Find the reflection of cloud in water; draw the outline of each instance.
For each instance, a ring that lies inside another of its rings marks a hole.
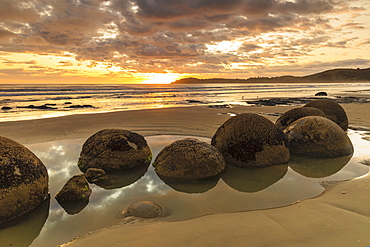
[[[106,190],[93,184],[89,185],[93,191],[88,205],[79,213],[75,215],[68,215],[53,197],[51,200],[49,216],[40,234],[32,244],[31,247],[55,246],[90,231],[120,222],[115,215],[128,205],[134,202],[145,200],[149,200],[165,206],[171,210],[171,216],[163,218],[163,220],[179,220],[192,218],[208,214],[224,212],[231,212],[260,209],[277,207],[287,205],[306,198],[311,198],[320,194],[323,190],[319,183],[323,180],[340,180],[353,178],[366,174],[370,168],[358,163],[369,156],[365,150],[370,148],[370,142],[363,140],[358,133],[349,130],[349,135],[355,147],[355,152],[351,160],[337,173],[325,178],[307,178],[289,168],[282,179],[280,175],[268,182],[264,181],[259,187],[254,188],[255,193],[245,193],[232,188],[237,181],[231,178],[227,181],[230,186],[220,179],[215,187],[203,193],[190,194],[177,191],[165,184],[156,174],[151,165],[145,175],[131,184],[124,187]],[[41,159],[48,169],[50,177],[50,191],[52,196],[60,190],[68,179],[74,175],[81,173],[77,166],[78,159],[84,139],[28,145],[30,149]],[[190,136],[151,136],[146,138],[153,153],[153,160],[162,148],[176,140],[186,138]],[[259,179],[266,180],[265,174],[261,174]],[[209,138],[197,138],[209,143]]]

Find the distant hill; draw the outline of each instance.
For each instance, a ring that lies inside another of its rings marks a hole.
[[[257,83],[280,82],[337,82],[354,81],[358,82],[363,81],[370,81],[370,68],[365,69],[337,69],[329,70],[314,74],[300,77],[296,76],[290,76],[268,77],[254,77],[246,79],[236,79],[214,78],[208,79],[188,78],[184,78],[171,83],[174,84],[191,84],[214,83]]]

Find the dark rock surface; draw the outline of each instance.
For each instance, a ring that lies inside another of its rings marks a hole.
[[[303,106],[306,107],[312,107],[317,108],[323,111],[328,119],[332,120],[336,123],[345,131],[348,129],[348,118],[345,111],[344,110],[339,104],[332,100],[328,99],[318,99],[310,102]]]
[[[276,126],[282,130],[283,130],[291,123],[299,119],[300,118],[307,116],[319,116],[326,117],[325,113],[321,110],[317,108],[311,107],[300,107],[289,110],[283,114],[283,115],[279,117],[275,123]]]
[[[334,158],[353,154],[353,146],[345,131],[338,125],[332,121],[326,118],[317,116],[308,116],[299,119],[292,123],[284,130],[289,140],[289,146],[291,153],[319,157],[329,157]]]
[[[91,183],[99,181],[105,180],[109,177],[103,169],[93,168],[88,168],[85,174],[88,181],[89,182]]]
[[[118,170],[141,165],[146,165],[150,164],[152,157],[151,151],[145,139],[142,135],[127,130],[119,129],[104,129],[89,137],[83,145],[78,164],[79,167],[82,172],[86,172],[90,168],[99,168],[105,171]]]
[[[179,179],[198,179],[211,177],[216,175],[223,171],[226,165],[222,154],[214,147],[206,143],[193,138],[188,138],[186,139],[178,140],[163,148],[157,156],[153,165],[157,174],[164,177]]]
[[[24,109],[32,109],[47,110],[54,110],[58,108],[54,107],[49,107],[51,106],[44,104],[46,105],[37,106],[33,105],[25,106],[17,106],[17,108]]]
[[[77,109],[86,108],[96,108],[92,105],[72,105],[64,108],[68,108]]]
[[[325,92],[319,92],[314,95],[316,96],[327,96],[327,93]]]
[[[58,202],[63,202],[84,201],[88,201],[90,196],[92,192],[86,179],[86,176],[83,174],[79,174],[81,175],[76,175],[69,179],[63,187],[56,195],[55,197]]]
[[[49,192],[48,183],[48,174],[46,168],[43,164],[32,152],[22,145],[10,139],[4,137],[0,137],[0,223],[17,217],[31,210],[44,201],[47,197]]]
[[[1,110],[11,110],[13,108],[11,107],[2,107]]]
[[[250,113],[244,113],[231,118],[218,128],[212,139],[211,144],[217,148],[224,156],[227,163],[242,167],[260,167],[283,163],[289,160],[290,155],[287,146],[287,139],[284,133],[268,119],[262,116]]]

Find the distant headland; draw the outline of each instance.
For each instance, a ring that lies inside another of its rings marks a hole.
[[[268,77],[253,77],[246,79],[237,79],[215,78],[206,79],[190,78],[184,78],[173,82],[170,84],[191,84],[214,83],[285,83],[292,82],[290,83],[319,82],[348,82],[353,81],[358,82],[363,81],[365,82],[370,81],[370,67],[365,69],[336,69],[328,70],[318,73],[301,77],[297,76],[290,76]]]

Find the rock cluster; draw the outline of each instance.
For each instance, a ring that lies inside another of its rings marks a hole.
[[[236,166],[245,167],[261,167],[283,163],[289,160],[290,156],[287,144],[288,142],[284,133],[275,125],[271,121],[264,117],[256,114],[248,113],[244,113],[231,118],[218,128],[212,139],[211,144],[214,146],[224,155],[226,162]]]
[[[345,131],[348,129],[348,118],[345,111],[344,110],[339,104],[332,100],[328,99],[318,99],[310,102],[305,105],[304,107],[313,107],[319,109],[324,112],[326,117],[336,123]]]
[[[48,183],[48,174],[46,168],[40,160],[28,149],[19,143],[4,137],[0,137],[0,223],[17,217],[29,211],[37,206],[47,198],[49,192]]]

